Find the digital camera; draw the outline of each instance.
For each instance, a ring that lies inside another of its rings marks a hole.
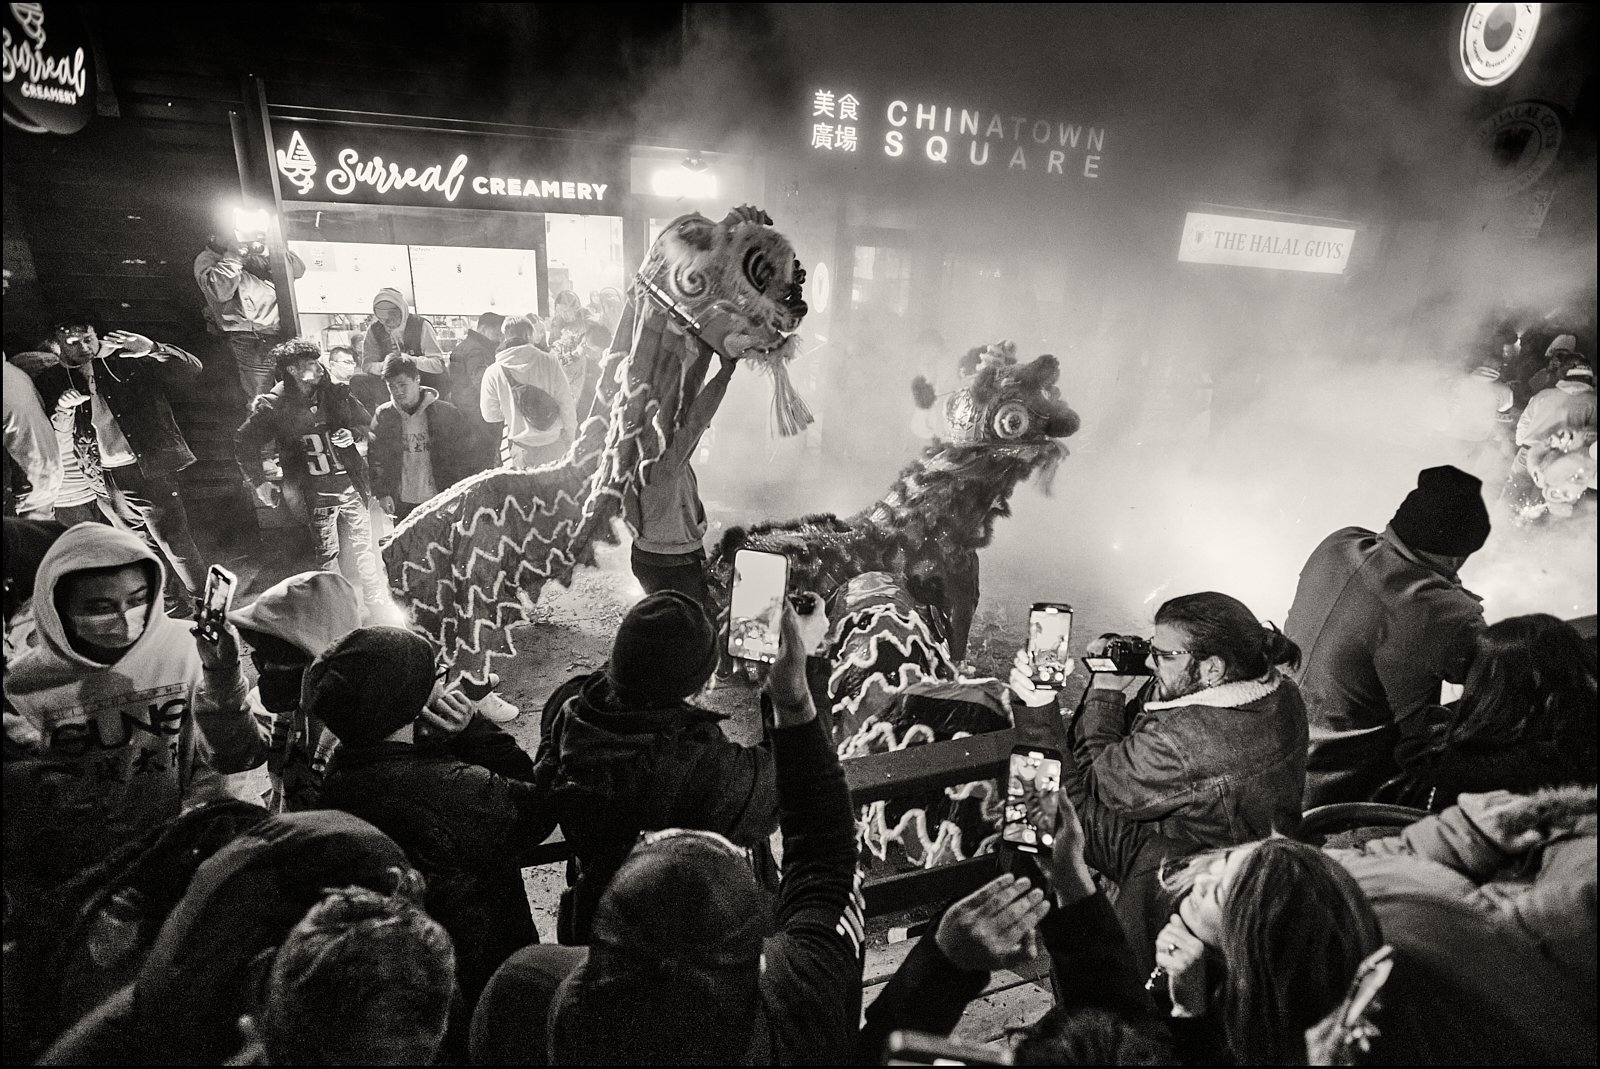
[[[1150,644],[1139,637],[1109,634],[1100,636],[1107,641],[1106,648],[1097,655],[1089,655],[1084,658],[1084,662],[1091,672],[1131,676],[1149,676],[1154,674],[1147,664],[1150,653]]]

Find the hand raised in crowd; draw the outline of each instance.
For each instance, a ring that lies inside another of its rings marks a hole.
[[[352,447],[355,443],[355,439],[351,431],[347,428],[340,427],[332,431],[330,435],[330,440],[333,446],[341,448],[347,448]]]
[[[1179,915],[1175,912],[1156,937],[1155,963],[1166,975],[1174,1017],[1201,1017],[1207,1009],[1207,983],[1204,945],[1200,939],[1192,934]]]
[[[807,640],[802,628],[801,617],[786,597],[782,602],[780,649],[776,659],[770,668],[763,688],[773,703],[776,726],[782,728],[797,726],[808,722],[816,716],[806,677]],[[825,632],[826,620],[822,599],[814,593],[800,595],[811,599],[812,612],[807,615],[823,617]]]
[[[1062,789],[1057,791],[1054,819],[1054,841],[1051,848],[1050,865],[1047,873],[1058,906],[1065,907],[1095,894],[1096,886],[1092,873],[1085,860],[1085,834],[1068,792]]]
[[[724,337],[719,354],[722,358],[722,366],[724,370],[730,370],[737,365],[738,361],[746,357],[751,349],[759,343],[753,335],[735,330]]]
[[[89,395],[75,387],[68,387],[60,396],[57,402],[57,410],[62,411],[68,411],[90,400]]]
[[[115,352],[123,358],[137,358],[150,354],[155,347],[153,341],[147,337],[130,331],[117,330],[110,332],[101,342],[101,356]]]
[[[1057,693],[1054,689],[1043,687],[1035,683],[1032,678],[1032,661],[1026,649],[1020,649],[1015,656],[1008,682],[1011,693],[1029,707],[1038,708],[1047,706],[1056,699]],[[1070,662],[1066,671],[1070,674],[1072,667]]]
[[[207,638],[199,626],[190,629],[196,640],[196,647],[203,669],[208,672],[226,669],[238,664],[240,657],[239,639],[237,631],[223,619],[217,629],[215,640]]]
[[[276,508],[281,500],[281,490],[275,483],[268,481],[254,488],[255,496],[262,505],[271,508]]]
[[[417,742],[446,740],[458,734],[465,729],[475,715],[476,705],[456,685],[446,688],[441,681],[436,683],[432,696],[415,723],[415,733]]]
[[[1030,960],[1038,954],[1038,926],[1051,908],[1043,888],[1034,888],[1029,880],[1008,875],[1000,876],[954,904],[946,911],[935,933],[936,944],[948,960],[958,968],[968,971],[991,971]]]

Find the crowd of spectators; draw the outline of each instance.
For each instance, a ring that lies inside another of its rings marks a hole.
[[[250,252],[215,241],[195,270],[252,400],[236,435],[237,460],[262,508],[293,508],[315,534],[318,566],[266,587],[214,629],[186,625],[205,575],[174,475],[195,459],[173,419],[162,383],[200,367],[190,353],[74,315],[61,319],[34,379],[7,363],[7,445],[27,480],[5,521],[4,1035],[6,1060],[62,1064],[699,1064],[876,1063],[909,1036],[946,1041],[996,971],[1048,959],[1055,1006],[999,1047],[963,1056],[1028,1064],[1593,1062],[1595,1046],[1596,643],[1554,616],[1520,616],[1490,624],[1459,571],[1491,534],[1484,484],[1450,465],[1426,469],[1386,526],[1332,531],[1309,555],[1282,631],[1224,592],[1186,593],[1158,607],[1141,674],[1093,673],[1075,710],[1033,682],[1020,652],[1006,700],[1059,728],[1064,771],[1047,813],[1052,850],[937,911],[890,981],[862,1010],[867,933],[855,813],[836,746],[812,693],[831,606],[814,594],[784,602],[780,651],[761,687],[762,742],[735,744],[698,697],[713,683],[720,645],[703,580],[705,518],[689,459],[738,360],[707,381],[638,501],[634,569],[649,592],[620,621],[607,662],[549,694],[531,753],[499,725],[518,713],[486,688],[448,678],[430,641],[390,620],[373,518],[406,516],[456,482],[495,465],[540,466],[565,454],[593,396],[600,351],[629,325],[620,305],[600,316],[563,294],[550,321],[487,313],[449,354],[396,290],[377,294],[374,325],[349,348],[278,337],[270,283]],[[1554,513],[1562,461],[1594,449],[1593,373],[1557,338],[1519,417],[1496,375],[1475,373],[1461,395],[1513,436],[1517,464]],[[554,929],[540,932],[522,880],[530,856],[560,833],[567,883]],[[1410,806],[1406,823],[1327,837],[1318,819],[1351,802]]]

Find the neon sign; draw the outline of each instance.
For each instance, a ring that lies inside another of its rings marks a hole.
[[[869,144],[886,160],[918,159],[940,165],[1090,179],[1100,179],[1106,153],[1105,127],[899,98],[888,99],[881,107],[881,129],[872,133],[863,117],[874,115],[857,92],[828,87],[813,91],[807,129],[809,149],[833,154],[858,152],[858,145]]]
[[[50,28],[46,31],[47,13],[42,3],[9,3],[3,33],[3,73],[5,118],[17,127],[32,132],[73,133],[83,128],[94,113],[93,69],[85,35],[68,13],[58,4],[47,14]]]
[[[561,161],[528,159],[520,144],[501,140],[480,144],[464,136],[431,138],[410,133],[378,139],[384,133],[368,128],[335,128],[305,125],[292,128],[286,147],[275,151],[278,172],[285,180],[284,197],[392,205],[480,207],[501,210],[557,210],[568,213],[617,211],[612,205],[621,186],[615,175],[622,170],[620,160],[608,160],[610,174],[584,174],[585,180],[552,172]],[[597,166],[586,159],[563,165],[592,170]]]

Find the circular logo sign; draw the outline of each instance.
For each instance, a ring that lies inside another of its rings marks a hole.
[[[1563,138],[1563,123],[1559,112],[1548,104],[1537,101],[1521,101],[1501,107],[1480,124],[1473,138],[1478,150],[1478,190],[1484,197],[1499,198],[1512,196],[1534,185],[1549,169],[1559,154]]]
[[[1504,82],[1520,67],[1532,46],[1540,19],[1541,3],[1473,3],[1467,5],[1461,32],[1461,62],[1463,71],[1469,80],[1480,86],[1493,86]]]
[[[30,132],[70,134],[82,129],[95,114],[95,77],[88,35],[74,17],[61,6],[36,3],[9,3],[5,14],[3,64],[4,118],[13,125]]]

